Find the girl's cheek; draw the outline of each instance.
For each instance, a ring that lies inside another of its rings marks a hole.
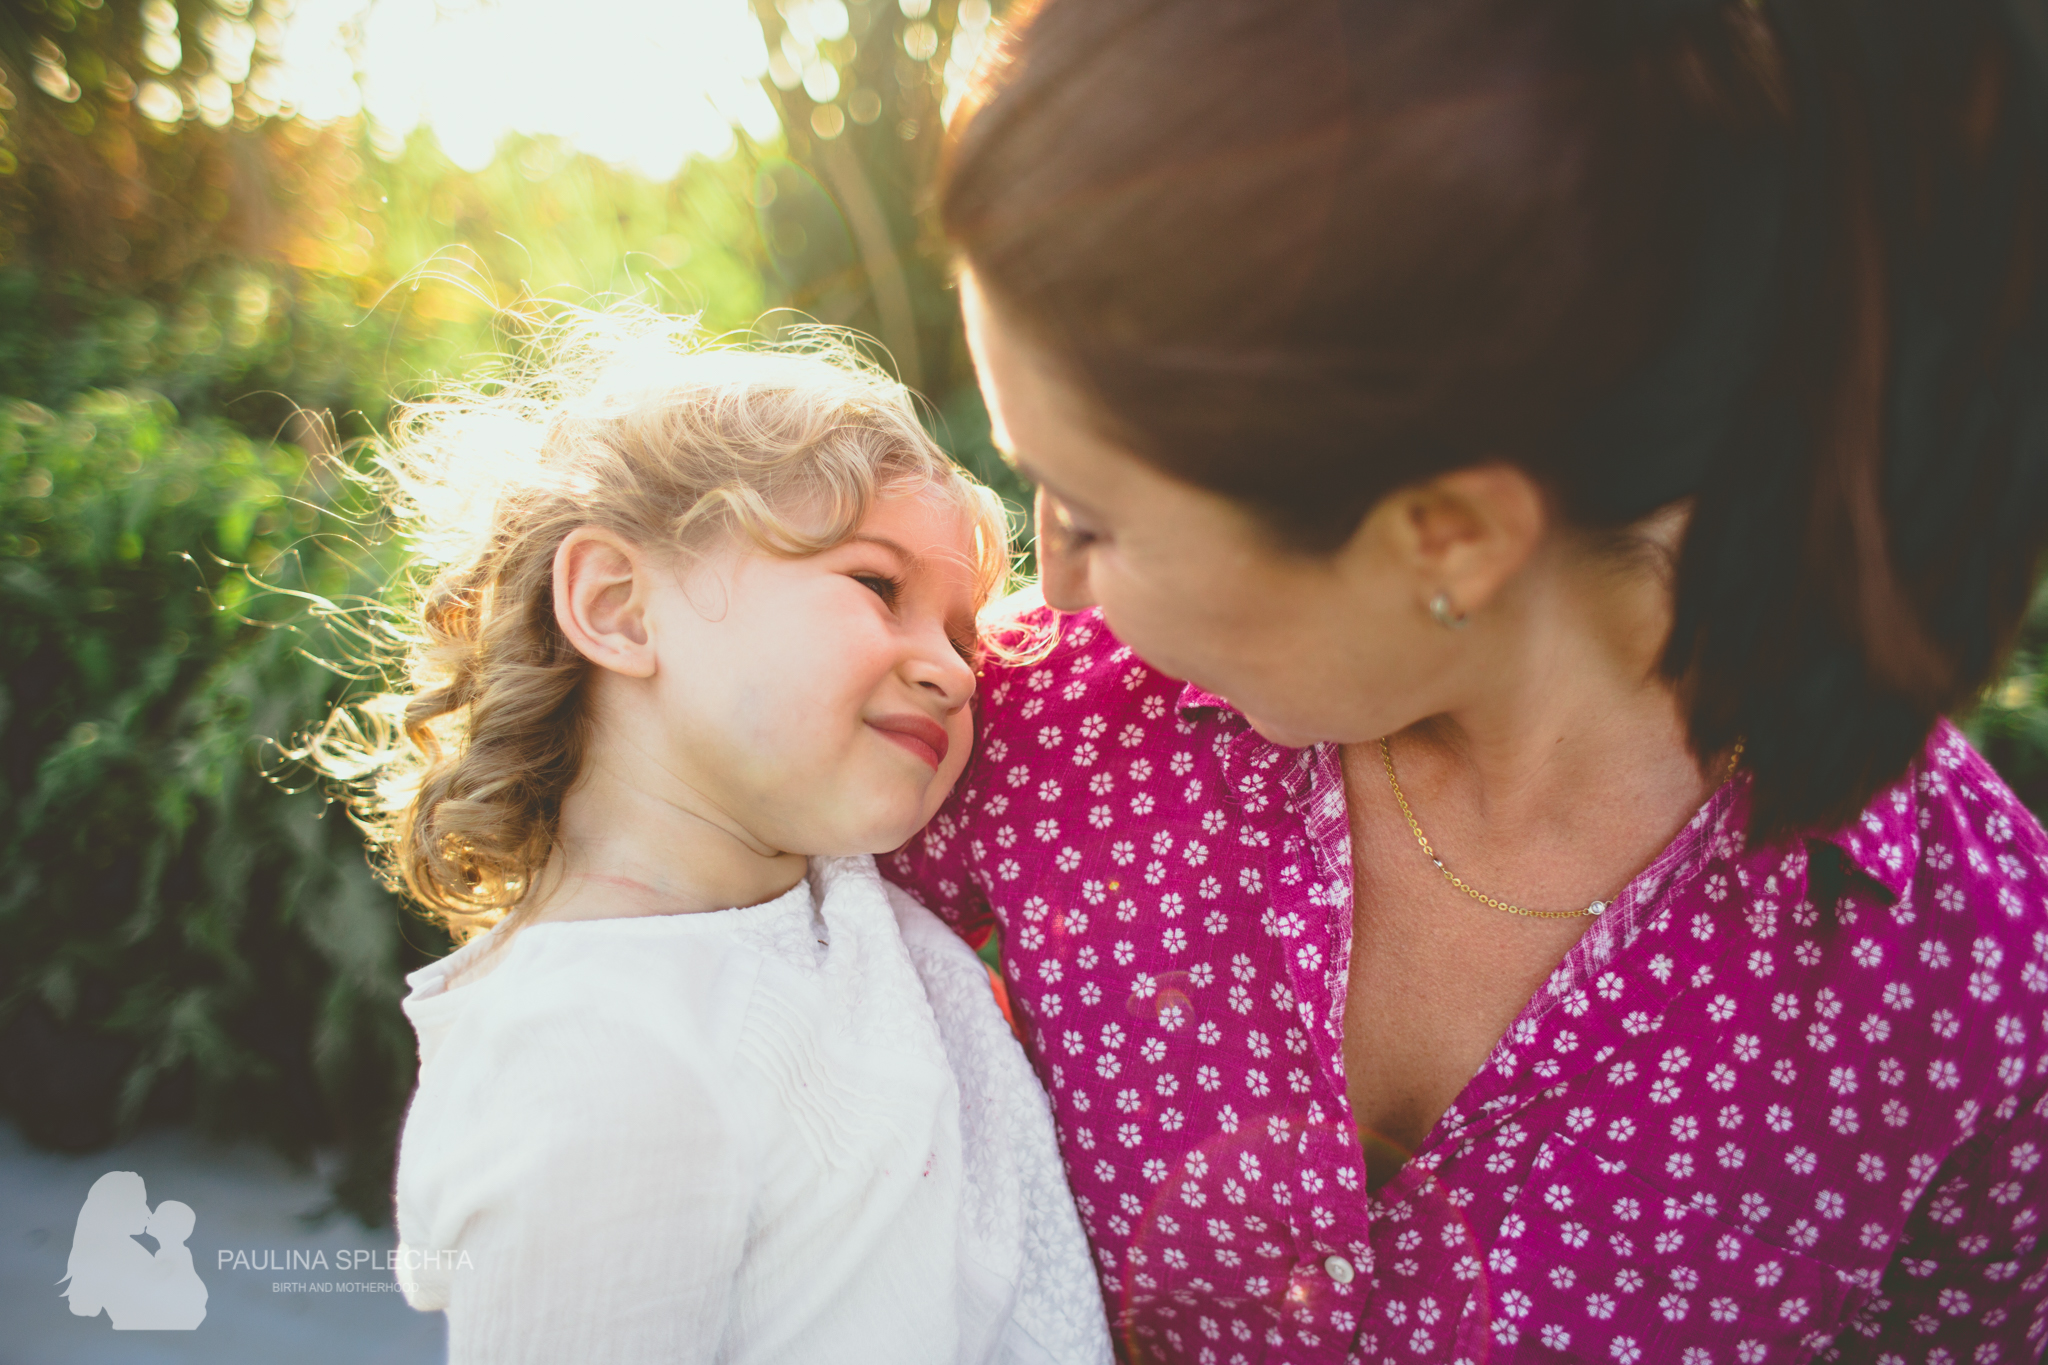
[[[947,790],[958,783],[971,759],[975,738],[973,726],[964,727],[957,733],[949,735],[949,751],[939,773]]]

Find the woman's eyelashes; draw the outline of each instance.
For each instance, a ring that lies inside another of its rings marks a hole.
[[[1102,538],[1099,534],[1085,529],[1069,521],[1059,525],[1058,531],[1064,543],[1064,547],[1070,551],[1085,549],[1099,542]]]
[[[1077,522],[1071,510],[1064,504],[1055,498],[1048,497],[1047,509],[1051,515],[1047,518],[1058,540],[1061,549],[1071,552],[1087,548],[1099,542],[1103,537],[1097,532],[1087,528]]]

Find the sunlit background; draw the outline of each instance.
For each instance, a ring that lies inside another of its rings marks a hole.
[[[367,112],[375,135],[388,146],[425,123],[457,166],[481,171],[506,133],[555,135],[583,152],[667,180],[693,155],[721,158],[735,150],[735,125],[763,144],[775,137],[779,115],[761,86],[770,64],[760,24],[743,0],[692,0],[688,3],[624,3],[602,0],[576,6],[576,22],[564,25],[560,0],[511,0],[451,4],[425,0],[304,0],[283,22],[278,38],[279,66],[260,94],[310,119],[327,120]],[[806,55],[817,71],[834,71],[816,55],[815,37],[844,38],[850,15],[841,0],[815,0],[788,10],[813,43]]]
[[[507,347],[506,309],[630,296],[699,316],[708,333],[823,321],[870,337],[872,353],[923,396],[937,438],[1021,507],[1023,491],[991,452],[928,192],[945,128],[1003,17],[984,0],[25,0],[0,7],[0,772],[0,1107],[34,1144],[90,1152],[154,1122],[267,1139],[289,1153],[328,1149],[336,1200],[370,1222],[387,1217],[395,1126],[414,1077],[413,1037],[398,1009],[403,974],[446,946],[372,879],[357,831],[284,750],[353,686],[348,641],[308,601],[376,597],[397,563],[375,512],[347,475],[401,401]],[[2038,614],[2007,678],[1969,721],[1972,734],[2036,810],[2048,808],[2048,615]]]
[[[403,974],[445,946],[372,878],[357,831],[284,751],[360,678],[345,633],[309,603],[376,597],[398,561],[349,472],[401,402],[515,343],[507,318],[547,300],[596,305],[623,295],[698,316],[708,334],[821,322],[849,328],[926,400],[934,434],[1019,504],[1022,492],[990,450],[927,190],[946,123],[999,18],[982,0],[33,0],[0,8],[0,649],[0,1106],[35,1144],[91,1151],[153,1122],[268,1139],[290,1153],[329,1148],[336,1200],[371,1222],[387,1217],[393,1132],[413,1075],[412,1038],[397,1008]]]
[[[208,65],[185,89],[174,74],[190,70],[172,0],[153,0],[140,8],[148,32],[140,50],[150,73],[138,88],[137,107],[162,124],[193,115],[219,125],[240,111],[330,121],[364,113],[379,144],[393,146],[418,126],[429,126],[452,162],[471,171],[484,168],[507,133],[559,136],[577,149],[660,180],[675,175],[691,155],[719,159],[735,150],[735,127],[760,143],[773,138],[779,113],[762,88],[764,80],[785,91],[801,87],[820,111],[812,130],[827,137],[848,118],[870,122],[881,112],[878,94],[843,90],[841,45],[856,24],[846,0],[793,0],[773,6],[783,29],[772,49],[746,0],[592,0],[569,7],[554,0],[288,0],[255,8],[225,4],[198,26]],[[987,0],[967,0],[953,8],[943,79],[942,119],[951,115],[993,16]],[[942,39],[928,0],[902,0],[904,54],[922,63],[937,55]]]

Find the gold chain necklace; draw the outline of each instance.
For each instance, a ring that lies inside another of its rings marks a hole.
[[[1420,848],[1453,887],[1471,898],[1502,912],[1525,917],[1543,919],[1564,919],[1601,916],[1612,903],[1597,899],[1581,911],[1543,911],[1529,910],[1500,900],[1468,885],[1445,865],[1422,830],[1396,778],[1389,738],[1383,736],[1379,743],[1385,769],[1395,797],[1410,829]],[[1744,747],[1743,742],[1738,740],[1730,756],[1723,782],[1734,775]]]

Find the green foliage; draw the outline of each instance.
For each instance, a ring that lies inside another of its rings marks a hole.
[[[386,1217],[395,1128],[414,1075],[411,1035],[397,1007],[403,976],[446,944],[372,879],[356,829],[277,749],[317,720],[349,684],[316,661],[347,658],[350,645],[304,597],[377,592],[385,566],[365,546],[333,452],[383,426],[394,402],[502,347],[496,312],[536,292],[581,302],[628,294],[699,315],[712,333],[810,318],[877,334],[908,379],[935,394],[934,424],[967,437],[983,475],[1015,492],[1015,479],[994,457],[959,339],[943,254],[913,204],[935,154],[953,0],[910,36],[885,0],[852,0],[853,33],[806,59],[847,62],[838,137],[809,132],[653,183],[542,138],[511,138],[482,172],[456,168],[424,131],[397,145],[358,121],[317,127],[277,114],[263,87],[276,15],[249,0],[29,0],[0,14],[0,608],[9,660],[0,689],[0,1101],[37,1141],[90,1149],[151,1118],[194,1120],[224,1134],[265,1136],[289,1151],[340,1145],[336,1199],[373,1223]],[[801,130],[826,122],[793,82],[781,100]]]
[[[269,435],[285,429],[298,408],[334,412],[345,434],[365,434],[382,423],[391,403],[495,347],[494,313],[531,291],[578,299],[637,294],[676,310],[699,313],[712,331],[750,326],[770,302],[750,198],[752,171],[743,163],[697,164],[671,184],[657,185],[541,139],[518,139],[484,172],[468,173],[446,161],[429,135],[417,135],[387,160],[373,153],[354,125],[315,129],[287,123],[246,139],[276,194],[295,206],[266,253],[222,248],[171,278],[140,286],[77,263],[24,256],[0,271],[0,392],[50,404],[93,385],[143,384],[169,397],[188,415],[225,414],[246,430]]]
[[[264,737],[289,737],[323,712],[347,683],[315,659],[346,656],[294,592],[337,598],[375,583],[378,566],[347,533],[361,510],[335,500],[354,486],[287,445],[255,441],[217,418],[185,423],[161,395],[137,389],[85,391],[59,412],[17,400],[0,410],[0,630],[10,660],[0,700],[0,813],[6,873],[0,884],[0,1019],[10,1024],[4,1077],[10,1106],[33,1136],[58,1146],[95,1146],[148,1114],[192,1118],[221,1133],[265,1135],[291,1151],[338,1140],[345,1158],[336,1196],[373,1222],[384,1216],[393,1123],[412,1080],[413,1042],[396,1007],[403,972],[443,945],[373,882],[355,829],[314,790],[286,791],[270,778],[279,756]]]
[[[193,1119],[223,1134],[265,1136],[289,1151],[339,1144],[336,1198],[372,1223],[387,1217],[395,1127],[414,1074],[411,1033],[397,1008],[403,976],[446,944],[374,882],[356,829],[277,749],[324,714],[347,683],[316,660],[346,660],[351,649],[295,591],[331,598],[378,591],[388,566],[363,547],[334,445],[382,425],[392,403],[499,345],[494,311],[542,282],[584,295],[642,292],[700,313],[714,330],[749,324],[765,305],[747,165],[695,166],[672,184],[655,185],[538,139],[517,143],[481,174],[456,169],[424,135],[380,158],[356,128],[285,125],[238,135],[293,210],[266,253],[219,245],[174,276],[139,283],[72,255],[0,268],[0,396],[0,573],[9,661],[0,693],[0,829],[8,868],[0,888],[0,1098],[34,1138],[56,1146],[95,1147],[149,1117]]]
[[[880,338],[905,382],[943,402],[970,375],[954,309],[946,249],[923,211],[944,125],[945,72],[962,11],[974,4],[854,0],[846,6],[844,31],[833,37],[816,32],[815,7],[752,0],[772,52],[771,88],[788,134],[788,161],[764,166],[755,194],[775,269],[793,305]],[[975,18],[984,31],[989,7],[982,3]]]
[[[654,184],[542,138],[511,138],[480,173],[453,166],[424,131],[396,146],[356,121],[322,127],[270,116],[261,99],[261,57],[231,85],[232,109],[199,106],[221,25],[269,22],[235,0],[40,0],[0,17],[0,602],[9,660],[0,687],[0,1101],[38,1142],[90,1149],[149,1119],[195,1120],[222,1134],[265,1136],[288,1151],[340,1146],[336,1199],[372,1223],[386,1218],[396,1125],[413,1078],[412,1036],[397,1007],[404,972],[444,950],[445,941],[374,882],[356,829],[280,752],[350,685],[316,660],[346,659],[350,645],[304,597],[377,592],[386,566],[367,548],[333,452],[384,425],[394,402],[502,347],[496,311],[536,292],[579,302],[631,294],[701,316],[711,332],[810,318],[865,329],[937,400],[932,419],[999,488],[1017,485],[994,455],[960,341],[942,253],[912,206],[937,146],[942,40],[928,61],[905,56],[894,6],[854,0],[865,49],[843,39],[827,56],[851,63],[841,103],[888,81],[886,118],[857,100],[838,140],[807,134]],[[155,118],[138,98],[149,80],[176,94],[182,113]],[[170,23],[182,45],[175,70],[151,62]],[[784,95],[785,115],[808,127],[815,111],[801,91]]]
[[[2048,579],[2043,580],[2003,678],[1988,689],[1979,705],[1962,721],[1963,729],[2028,806],[2048,822]]]
[[[179,288],[193,269],[226,255],[262,255],[290,207],[272,195],[263,123],[278,107],[265,91],[275,76],[269,60],[282,33],[280,16],[252,0],[22,0],[0,8],[0,262],[31,265],[56,282],[80,281],[118,291],[146,295]],[[60,331],[70,322],[60,310],[47,319]]]
[[[989,425],[961,333],[949,251],[930,212],[931,187],[949,98],[961,90],[997,11],[985,0],[848,0],[844,33],[824,37],[790,0],[751,0],[772,53],[769,86],[787,132],[786,157],[761,160],[752,187],[763,243],[785,304],[878,338],[900,378],[933,401],[934,430],[942,444],[1019,509],[1029,509],[1030,493],[988,442]]]
[[[75,137],[87,136],[107,117],[120,117],[130,109],[168,129],[189,121],[213,127],[263,117],[278,110],[268,91],[268,70],[291,5],[247,0],[17,0],[0,11],[0,58],[11,68],[9,85],[22,97],[31,85],[60,107],[60,124]]]

